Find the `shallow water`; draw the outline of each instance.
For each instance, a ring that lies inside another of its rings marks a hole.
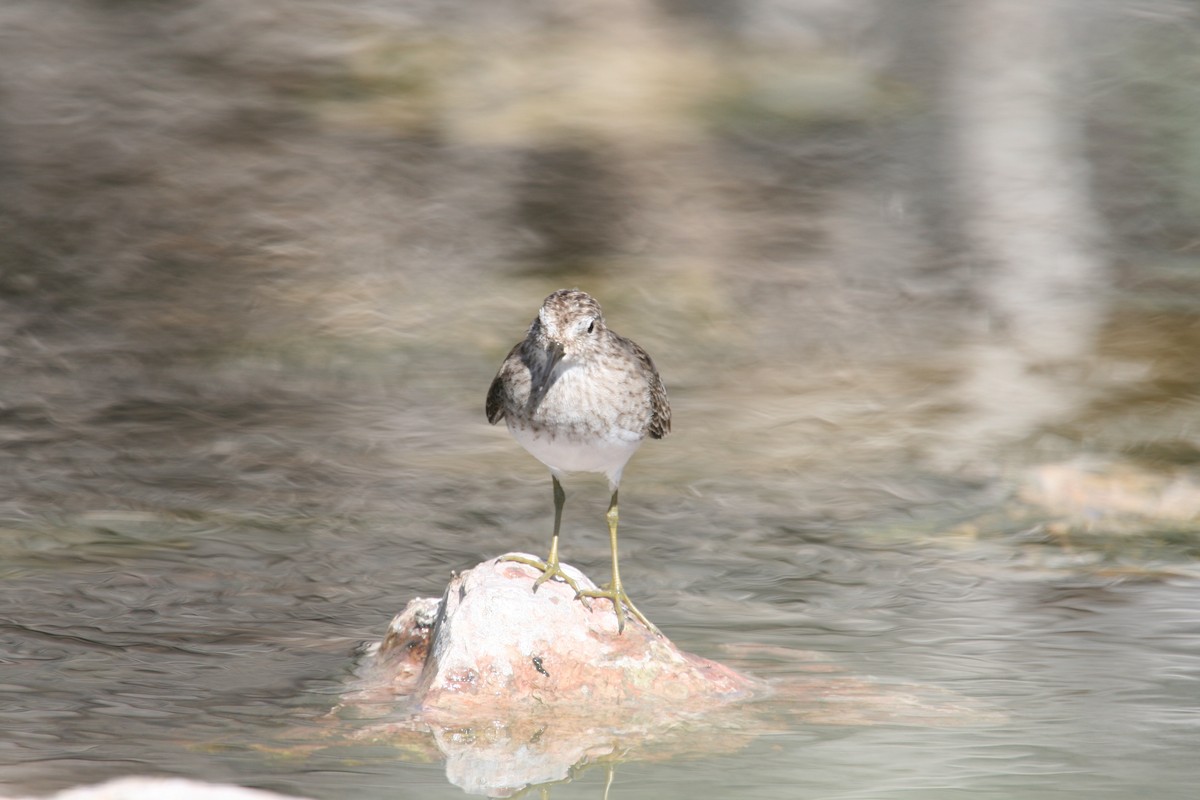
[[[1158,797],[1187,797],[1192,789],[1200,616],[1196,578],[1116,581],[1053,563],[1059,550],[1037,547],[1019,557],[1012,541],[957,549],[843,529],[800,531],[766,523],[726,554],[717,543],[665,545],[678,525],[658,526],[630,526],[624,555],[639,602],[680,645],[780,683],[829,680],[788,657],[787,649],[810,651],[839,675],[876,685],[881,695],[915,686],[946,692],[954,708],[915,721],[902,709],[864,707],[860,713],[810,709],[811,720],[733,744],[730,753],[659,763],[619,763],[611,796],[686,796],[700,790],[744,797],[954,795],[1057,797],[1074,793],[1120,797],[1152,785]],[[325,526],[297,524],[280,530],[115,515],[73,519],[55,531],[22,533],[23,557],[6,559],[3,592],[5,622],[5,781],[25,791],[42,791],[116,775],[166,772],[270,788],[311,796],[459,796],[436,764],[413,763],[381,744],[308,747],[301,732],[318,732],[348,679],[356,643],[377,636],[385,619],[434,576],[412,573],[412,543],[399,540],[390,525]],[[596,766],[554,796],[592,796],[604,782],[604,770]],[[603,537],[570,535],[568,552],[602,565]],[[468,564],[481,543],[438,548],[437,560]]]
[[[1181,4],[1014,3],[776,4],[621,4],[476,8],[206,1],[187,5],[82,3],[49,18],[40,2],[10,2],[1,13],[0,360],[0,790],[17,796],[132,774],[184,775],[313,797],[463,797],[442,763],[421,750],[349,741],[326,716],[352,684],[360,651],[412,597],[438,595],[452,572],[509,550],[542,551],[552,518],[549,475],[482,414],[493,371],[550,290],[577,284],[598,296],[613,327],[652,352],[673,400],[674,432],[635,456],[622,483],[621,574],[637,603],[680,647],[772,681],[778,692],[755,720],[696,740],[686,755],[624,741],[614,767],[581,763],[552,796],[635,797],[1193,797],[1200,774],[1200,547],[1196,523],[1165,504],[1117,520],[1103,504],[1070,512],[1041,508],[1017,496],[1037,464],[1119,461],[1158,477],[1195,470],[1200,314],[1194,170],[1194,14]],[[568,482],[563,558],[602,582],[608,569],[604,480]]]

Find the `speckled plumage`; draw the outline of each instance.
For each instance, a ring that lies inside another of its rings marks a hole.
[[[618,486],[623,468],[645,437],[662,438],[670,431],[671,413],[664,386],[650,357],[639,345],[607,328],[598,303],[589,295],[579,290],[560,290],[547,297],[523,340],[512,348],[492,383],[487,398],[487,419],[494,424],[503,418],[516,439],[557,475],[578,471],[605,473],[614,488]]]
[[[650,357],[640,346],[608,329],[596,300],[580,290],[561,290],[548,295],[523,340],[511,349],[490,387],[485,407],[490,424],[504,419],[512,435],[529,452],[549,467],[553,478],[555,517],[549,555],[544,562],[518,555],[504,556],[506,560],[527,564],[543,571],[532,588],[556,578],[569,584],[580,598],[597,597],[612,600],[619,632],[625,628],[625,607],[652,632],[658,630],[631,602],[621,584],[618,563],[618,488],[624,467],[646,437],[662,438],[670,431],[671,413],[664,386]],[[612,581],[602,590],[581,591],[572,578],[560,568],[558,542],[565,495],[559,479],[570,472],[598,472],[607,475],[612,495],[607,515],[612,555]]]

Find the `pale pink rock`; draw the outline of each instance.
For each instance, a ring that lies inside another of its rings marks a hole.
[[[1200,521],[1200,473],[1182,468],[1145,469],[1128,462],[1079,459],[1075,461],[1042,465],[1030,471],[1020,489],[1020,499],[1041,506],[1070,520],[1094,526],[1112,525],[1123,520],[1133,520],[1139,527],[1146,521],[1192,525]]]
[[[492,559],[452,578],[433,618],[434,600],[415,600],[393,622],[376,658],[387,668],[392,692],[410,694],[423,717],[504,715],[559,706],[580,714],[628,708],[643,712],[656,708],[687,714],[746,697],[764,685],[720,664],[681,651],[630,616],[621,634],[610,601],[603,599],[580,601],[566,583],[551,580],[532,591],[539,571],[521,563]],[[584,589],[595,585],[574,567],[562,566]]]
[[[414,751],[428,735],[445,760],[448,779],[469,793],[507,798],[529,786],[565,780],[580,765],[624,758],[633,750],[693,747],[723,731],[718,749],[737,748],[744,737],[742,715],[721,722],[716,718],[742,707],[739,701],[766,694],[766,685],[722,665],[681,651],[630,616],[620,634],[610,600],[579,600],[563,581],[550,581],[532,590],[539,571],[523,564],[492,559],[452,578],[441,600],[423,598],[412,601],[391,623],[387,634],[360,669],[357,690],[346,696],[339,712],[385,720],[362,730],[359,738],[405,743],[405,750]],[[562,565],[583,590],[596,586],[574,567]],[[398,701],[408,712],[398,719],[387,708]]]

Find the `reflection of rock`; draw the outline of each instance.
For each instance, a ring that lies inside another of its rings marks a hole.
[[[1040,466],[1030,473],[1020,490],[1021,499],[1070,518],[1077,523],[1091,525],[1126,520],[1136,522],[1200,523],[1200,475],[1179,470],[1148,471],[1129,464],[1089,462],[1070,462]]]
[[[437,745],[446,757],[446,775],[448,780],[468,792],[496,797],[514,794],[528,786],[558,782],[567,779],[571,768],[590,759],[598,760],[613,754],[613,743],[569,735],[560,737],[552,724],[528,724],[514,728],[497,722],[490,727],[472,729],[465,736],[463,729],[433,729]]]

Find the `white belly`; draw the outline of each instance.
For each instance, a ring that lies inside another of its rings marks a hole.
[[[622,470],[641,444],[641,439],[622,440],[618,439],[595,440],[585,443],[566,436],[552,436],[544,430],[515,426],[510,421],[508,426],[510,431],[519,444],[556,474],[575,472],[605,473],[614,488],[619,483]]]

